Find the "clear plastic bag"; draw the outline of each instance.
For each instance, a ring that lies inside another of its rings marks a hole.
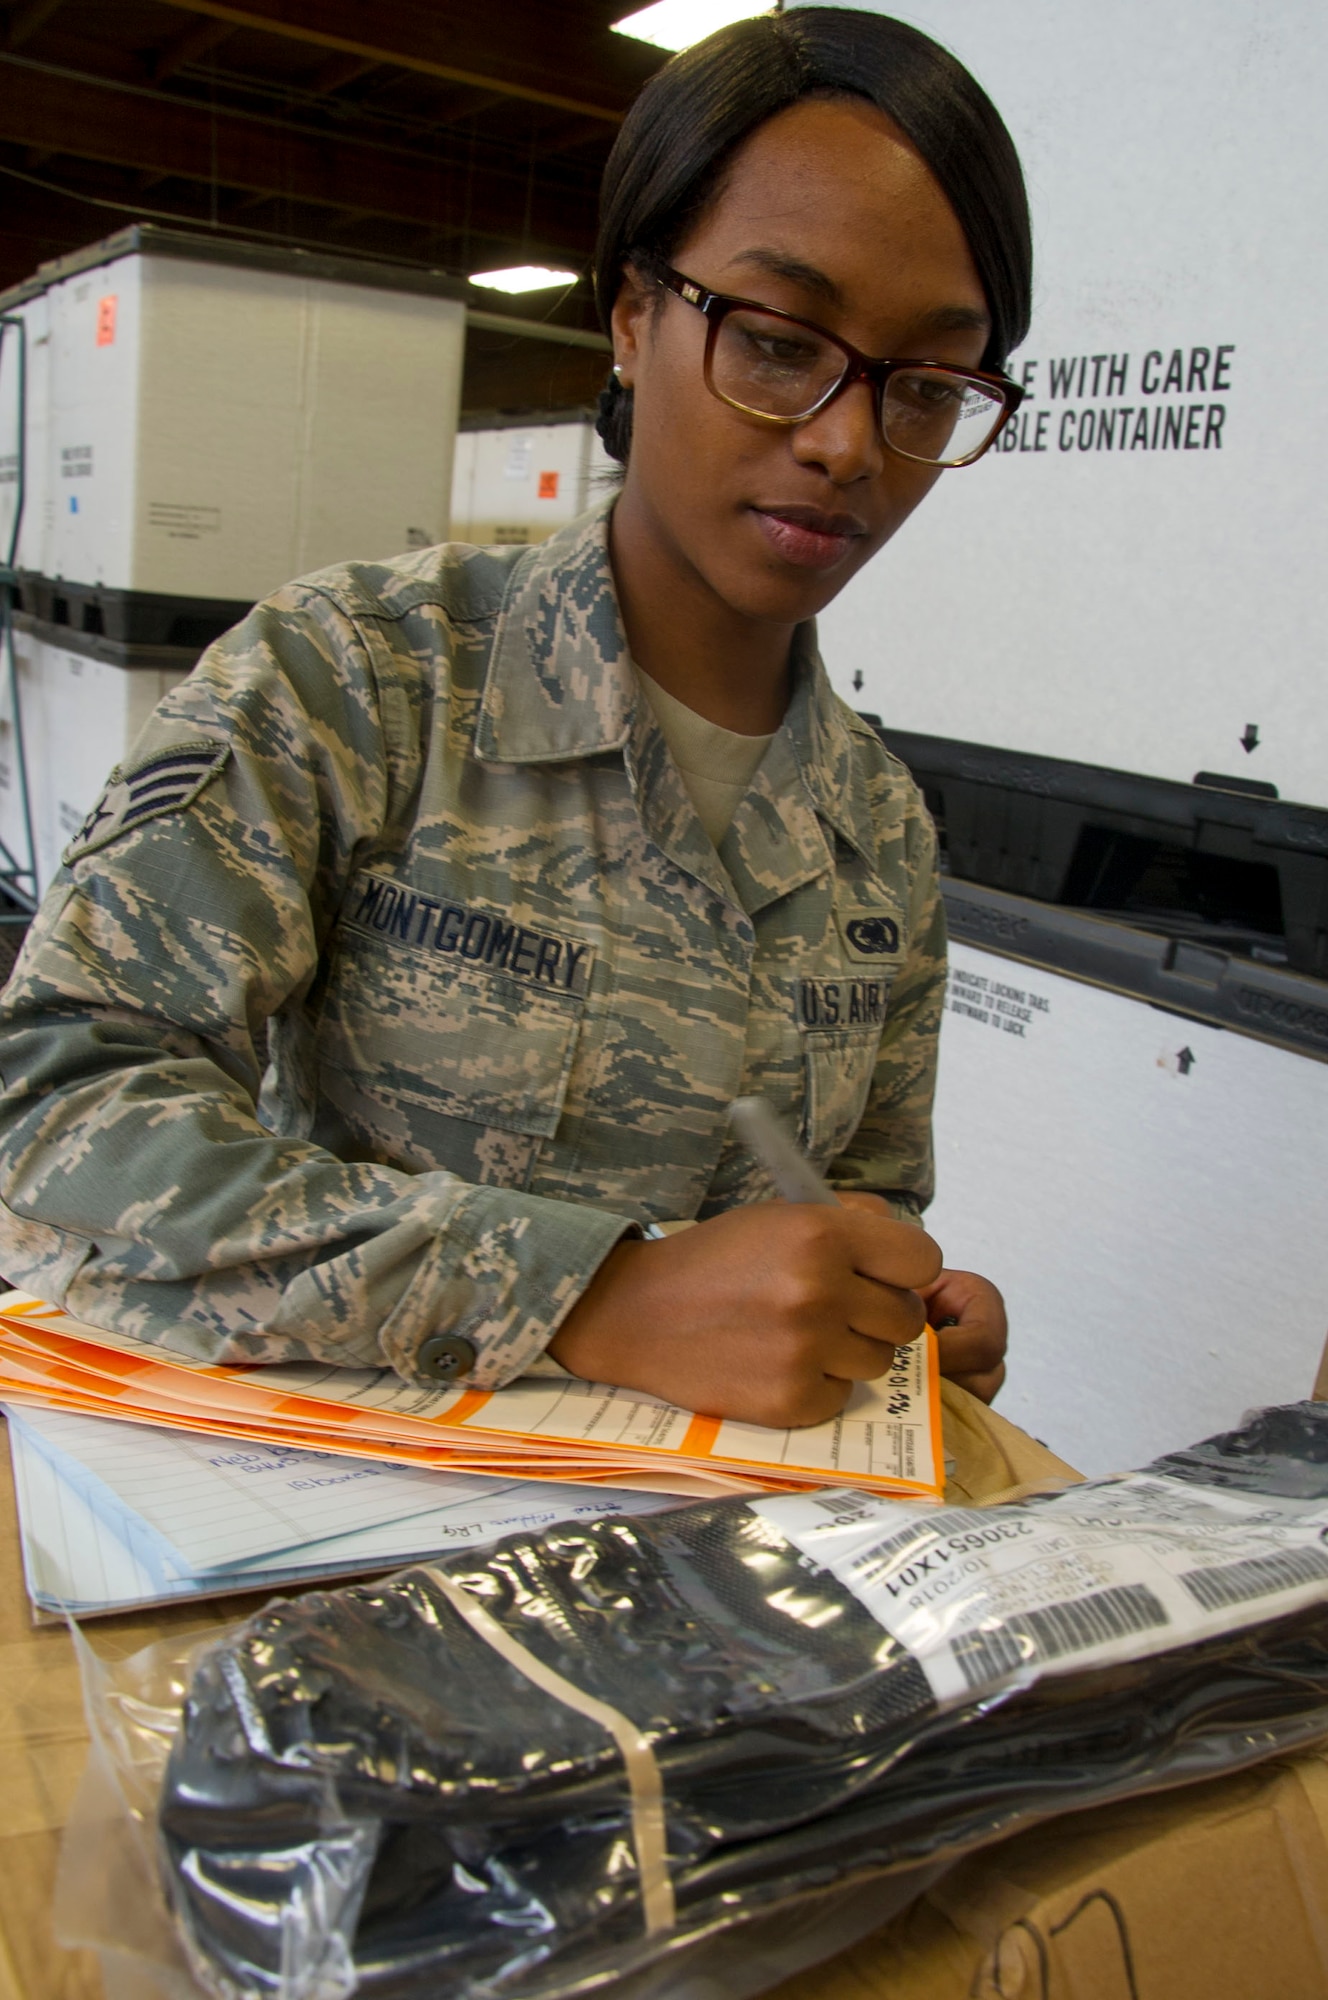
[[[57,1939],[68,1948],[91,1947],[101,1955],[106,2000],[226,2000],[266,1989],[229,1980],[200,1958],[173,1917],[156,1851],[156,1809],[172,1745],[179,1730],[187,1687],[202,1653],[226,1637],[227,1627],[218,1627],[146,1648],[121,1662],[104,1663],[73,1627],[94,1741],[64,1838],[54,1912]],[[617,2000],[745,2000],[856,1943],[922,1894],[949,1865],[943,1861],[812,1894],[769,1915],[709,1927],[613,1986]],[[290,1948],[309,1934],[303,1911],[286,1933],[287,1947],[278,1977],[267,1989],[278,2000],[320,2000],[324,1992],[348,1991],[342,1970],[354,1933],[354,1902],[347,1897],[314,1954]],[[319,1907],[325,1922],[332,1913],[325,1898]]]
[[[207,1990],[194,1979],[170,1909],[158,1857],[156,1814],[170,1751],[178,1733],[187,1686],[200,1653],[220,1637],[224,1627],[177,1636],[117,1662],[103,1661],[71,1620],[70,1629],[79,1664],[91,1741],[89,1755],[62,1842],[53,1913],[56,1940],[66,1948],[91,1947],[101,1953],[107,2000],[197,2000]]]
[[[988,1509],[929,1509],[847,1493],[705,1503],[645,1518],[565,1525],[373,1584],[272,1604],[199,1656],[159,1788],[156,1857],[195,1978],[210,1995],[322,2000],[357,1992],[378,2000],[551,2000],[612,1985],[616,1997],[721,1991],[731,2000],[878,1925],[961,1852],[1047,1814],[1219,1773],[1328,1731],[1328,1408],[1303,1404],[1255,1415],[1241,1430],[1133,1476]],[[153,1726],[151,1759],[121,1721],[118,1738],[143,1804],[169,1730]]]

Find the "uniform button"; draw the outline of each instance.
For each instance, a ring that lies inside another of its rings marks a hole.
[[[476,1364],[476,1350],[471,1341],[460,1335],[436,1334],[424,1339],[416,1353],[416,1370],[424,1380],[442,1383],[450,1383],[469,1374]]]

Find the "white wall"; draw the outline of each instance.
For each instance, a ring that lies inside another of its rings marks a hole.
[[[1328,805],[1328,725],[1324,657],[1328,601],[1328,398],[1316,384],[1328,283],[1323,247],[1328,165],[1321,124],[1328,95],[1328,11],[1311,0],[971,0],[920,0],[888,8],[945,43],[978,75],[1019,145],[1030,187],[1037,259],[1034,328],[1012,367],[1033,389],[1013,448],[943,478],[915,517],[822,619],[825,656],[840,692],[898,726],[1187,780],[1202,769],[1270,779],[1287,798]],[[1189,430],[1196,449],[1150,449],[1130,444],[1079,450],[1082,412],[1125,407],[1154,413],[1161,402],[1201,412]],[[1121,389],[1091,394],[1093,363],[1068,395],[1052,395],[1051,364],[1098,355],[1128,357]],[[1161,378],[1179,349],[1186,387],[1145,393],[1140,374],[1149,351],[1162,355]],[[1192,350],[1207,349],[1206,388],[1188,386]],[[1260,732],[1255,752],[1240,747],[1248,723]],[[1218,349],[1227,350],[1218,390],[1213,385]]]

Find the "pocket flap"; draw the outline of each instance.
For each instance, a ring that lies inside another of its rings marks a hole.
[[[345,928],[322,1014],[318,1042],[320,1061],[344,1073],[360,1091],[487,1127],[551,1138],[561,1115],[584,1002],[579,992],[560,992],[452,956],[391,948],[382,941]]]

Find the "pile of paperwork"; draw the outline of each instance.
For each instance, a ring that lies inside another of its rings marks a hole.
[[[58,1411],[8,1409],[9,1433],[28,1595],[39,1609],[89,1615],[188,1597],[311,1582],[383,1569],[462,1548],[483,1547],[514,1531],[539,1531],[560,1521],[657,1510],[677,1503],[668,1496],[549,1482],[513,1482],[417,1469],[329,1453],[158,1429]]]
[[[936,1496],[943,1485],[939,1387],[933,1334],[897,1351],[891,1371],[877,1383],[857,1384],[842,1415],[819,1426],[783,1431],[691,1413],[637,1392],[582,1381],[525,1377],[497,1391],[409,1384],[388,1369],[339,1369],[314,1362],[252,1367],[201,1364],[158,1346],[88,1327],[40,1300],[13,1291],[0,1297],[0,1403],[112,1417],[136,1423],[512,1480],[550,1480],[666,1492],[690,1497],[847,1484],[886,1494]]]

